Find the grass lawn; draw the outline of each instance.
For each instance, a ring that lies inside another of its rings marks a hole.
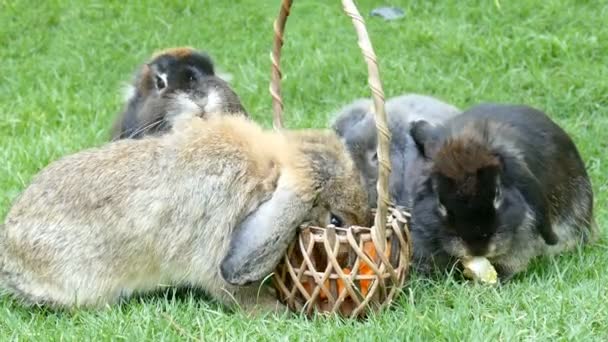
[[[529,271],[499,289],[454,282],[450,277],[432,282],[415,277],[392,309],[362,322],[340,320],[336,318],[267,317],[249,318],[240,313],[232,313],[191,293],[177,294],[171,291],[131,301],[126,305],[107,310],[58,313],[24,309],[11,299],[0,297],[0,340],[175,340],[179,339],[234,340],[455,340],[478,341],[503,340],[604,340],[608,338],[608,245],[606,241],[608,174],[608,2],[588,0],[471,1],[357,1],[378,54],[386,96],[409,92],[433,94],[464,108],[482,101],[526,103],[544,109],[573,136],[587,163],[596,195],[596,215],[604,236],[594,247],[554,258],[538,260]],[[105,142],[113,116],[122,108],[121,88],[137,66],[155,49],[186,44],[209,51],[221,69],[233,74],[233,86],[255,119],[270,128],[271,103],[268,91],[273,20],[280,2],[259,0],[156,2],[46,1],[40,2],[0,0],[0,209],[3,218],[12,201],[42,167],[63,155]],[[323,127],[334,110],[356,97],[369,96],[365,69],[350,20],[342,14],[339,1],[296,1],[289,21],[283,58],[286,122],[289,127]],[[385,22],[367,15],[378,4],[399,5],[406,10],[406,18],[397,22]]]

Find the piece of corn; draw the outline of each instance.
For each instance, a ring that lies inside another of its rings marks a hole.
[[[467,258],[462,260],[463,266],[465,267],[464,271],[464,275],[469,278],[484,283],[495,284],[497,281],[497,272],[486,257],[473,257],[471,258]]]

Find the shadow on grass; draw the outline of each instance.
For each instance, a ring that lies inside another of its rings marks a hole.
[[[0,299],[0,307],[13,313],[18,313],[24,317],[40,316],[48,318],[74,318],[83,313],[90,314],[98,314],[102,315],[107,314],[109,310],[123,313],[127,313],[138,308],[142,305],[148,305],[156,307],[159,310],[169,310],[169,307],[177,307],[183,305],[195,306],[203,310],[210,310],[228,313],[232,311],[213,300],[203,291],[199,289],[191,287],[167,287],[144,293],[135,294],[127,298],[121,299],[118,303],[96,308],[80,307],[82,308],[55,308],[43,305],[27,305],[9,295],[3,295]]]

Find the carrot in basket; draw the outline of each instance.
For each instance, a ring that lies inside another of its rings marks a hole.
[[[364,252],[373,262],[377,262],[377,252],[372,240],[368,241],[364,242],[363,247]],[[375,273],[370,266],[365,262],[362,259],[357,273],[361,275],[372,275]],[[364,279],[359,281],[361,294],[365,297],[368,293],[372,283],[372,279]],[[316,285],[316,283],[311,279],[302,283],[307,292],[311,295]],[[340,295],[345,289],[344,279],[339,278],[336,280],[337,284],[338,295]],[[322,288],[318,296],[320,300],[325,300],[329,297],[323,288]],[[350,275],[352,269],[348,268],[343,268],[342,270],[345,275]],[[390,245],[386,245],[385,255],[390,256]],[[328,278],[324,283],[325,288],[330,289],[330,281]]]
[[[377,252],[372,240],[368,240],[363,245],[363,249],[365,253],[373,262],[377,262]],[[360,281],[360,291],[363,296],[367,296],[370,286],[371,288],[372,279],[364,279]],[[362,275],[373,275],[374,271],[372,269],[365,261],[361,261],[361,265],[358,273]],[[390,256],[390,245],[386,245],[385,255]]]

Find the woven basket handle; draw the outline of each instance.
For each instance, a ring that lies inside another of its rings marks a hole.
[[[375,244],[384,250],[386,232],[385,219],[387,215],[389,202],[388,189],[388,180],[391,170],[389,150],[391,136],[388,128],[384,102],[384,95],[379,74],[377,59],[366,29],[364,20],[352,0],[342,0],[344,11],[352,20],[358,39],[358,43],[368,67],[368,83],[370,87],[374,104],[375,120],[378,133],[378,145],[377,150],[379,165],[379,174],[377,186],[378,197],[377,208],[374,225],[375,229],[373,236]],[[274,23],[274,40],[273,49],[271,54],[272,70],[270,88],[273,110],[273,125],[275,129],[283,129],[282,117],[283,107],[280,91],[281,74],[280,67],[280,54],[283,43],[283,35],[287,18],[290,14],[290,10],[293,0],[283,0],[278,16]]]

